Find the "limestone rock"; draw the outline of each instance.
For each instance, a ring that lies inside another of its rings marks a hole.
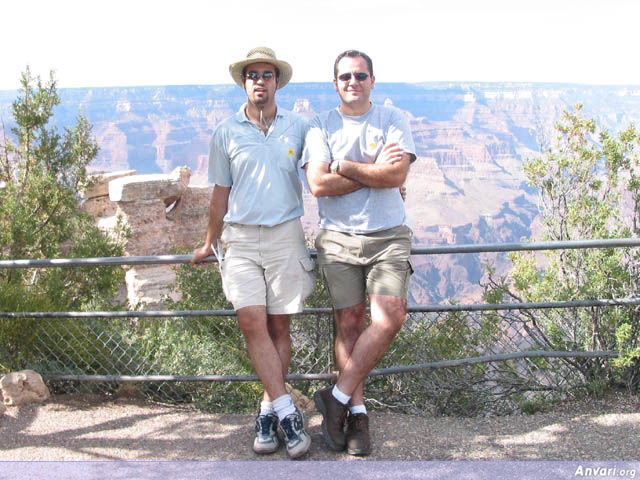
[[[109,184],[109,196],[92,197],[84,201],[82,209],[93,216],[96,224],[100,230],[109,235],[113,233],[119,220],[130,232],[125,248],[125,256],[142,256],[165,255],[177,250],[182,253],[189,253],[204,240],[209,217],[209,207],[212,189],[208,186],[190,186],[191,172],[188,167],[179,167],[169,174],[155,175],[132,175],[115,178]],[[177,293],[170,293],[167,287],[176,279],[172,265],[138,265],[126,267],[126,297],[131,306],[143,306],[147,309],[162,307],[162,297],[168,294],[176,301],[179,297]]]
[[[137,171],[135,170],[123,170],[125,171],[120,171],[97,174],[89,176],[89,180],[94,184],[87,188],[81,188],[79,193],[82,198],[90,199],[103,196],[109,196],[109,183],[116,179],[136,175]]]
[[[167,207],[178,200],[187,188],[191,174],[191,170],[187,167],[178,167],[169,174],[155,174],[130,176],[119,178],[109,182],[109,196],[112,202],[123,202],[146,201],[161,199]]]
[[[117,204],[110,201],[108,195],[89,198],[82,203],[80,208],[84,211],[92,216],[97,220],[107,218],[115,217],[117,210]]]
[[[169,224],[168,229],[172,235],[172,243],[177,246],[191,247],[192,246],[200,246],[204,239],[208,224],[209,216],[209,208],[212,189],[207,186],[189,186],[173,209],[166,213],[166,218]]]
[[[308,98],[300,98],[296,100],[293,108],[293,112],[297,113],[302,116],[310,119],[314,117],[316,114]]]
[[[144,303],[145,309],[153,309],[162,307],[162,299],[165,295],[169,295],[173,300],[178,300],[179,297],[169,292],[168,286],[175,282],[175,273],[171,265],[138,265],[127,270],[125,275],[127,290],[127,299],[132,306],[139,306]]]
[[[304,395],[304,394],[287,383],[286,382],[285,387],[287,392],[291,397],[294,403],[300,410],[305,411],[311,411],[315,410],[315,406],[313,401]]]
[[[36,372],[31,370],[21,370],[23,371],[13,372],[6,375],[0,379],[0,386],[1,387],[5,405],[18,405],[35,402],[42,402],[49,398],[50,394],[40,375]]]
[[[158,199],[118,202],[117,218],[118,214],[130,230],[131,234],[125,249],[127,255],[134,256],[165,255],[169,253],[171,242],[170,225],[166,218],[166,208],[162,200]]]

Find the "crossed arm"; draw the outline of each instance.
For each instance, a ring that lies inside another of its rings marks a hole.
[[[205,258],[214,254],[211,245],[216,243],[221,236],[223,225],[223,219],[227,212],[229,195],[231,187],[223,187],[215,184],[212,194],[210,202],[208,226],[204,246],[194,250],[192,258],[190,262],[192,265]]]
[[[315,197],[341,195],[352,192],[364,187],[381,188],[399,187],[403,185],[409,170],[411,155],[405,152],[396,144],[387,144],[372,164],[351,161],[347,159],[340,160],[338,170],[334,173],[330,171],[330,164],[323,162],[310,162],[305,166],[307,179],[312,193]]]

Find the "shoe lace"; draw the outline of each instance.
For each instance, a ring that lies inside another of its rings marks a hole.
[[[275,417],[271,415],[259,415],[257,422],[257,429],[264,435],[269,435],[273,428],[275,421]]]
[[[353,415],[349,415],[348,420],[350,424],[351,424],[353,429],[358,430],[363,430],[367,428],[368,428],[368,424],[367,419],[365,415],[355,414]]]
[[[303,429],[303,424],[302,420],[300,416],[295,414],[289,414],[280,424],[282,429],[287,439],[291,439],[298,436],[297,432]]]

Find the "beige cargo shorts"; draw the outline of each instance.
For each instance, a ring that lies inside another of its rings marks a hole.
[[[221,237],[224,253],[224,258],[220,265],[225,295],[237,310],[249,306],[265,306],[269,315],[301,313],[306,298],[312,293],[315,283],[314,263],[308,252],[300,219],[296,218],[273,227],[232,224],[226,224]]]

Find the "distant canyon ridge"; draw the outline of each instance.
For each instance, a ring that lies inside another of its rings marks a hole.
[[[537,192],[526,185],[522,163],[550,146],[555,136],[554,126],[565,110],[582,102],[585,114],[610,131],[618,131],[632,123],[640,124],[640,86],[596,86],[560,84],[443,82],[418,84],[377,83],[371,97],[374,102],[391,104],[408,114],[418,154],[406,184],[408,220],[414,231],[414,246],[522,241],[531,237],[537,215]],[[126,210],[140,236],[128,250],[131,255],[154,255],[167,253],[172,244],[186,254],[204,238],[210,189],[207,184],[208,144],[215,126],[238,110],[244,101],[243,91],[235,85],[201,86],[131,87],[59,90],[61,104],[55,111],[55,124],[60,128],[71,125],[79,112],[89,119],[101,150],[91,168],[92,173],[127,171],[129,190],[141,198],[113,202],[104,191],[92,199],[94,216],[106,226],[117,209]],[[452,299],[462,303],[479,299],[485,262],[490,261],[502,272],[509,267],[504,255],[466,254],[458,255],[416,256],[410,298],[412,304],[433,304]],[[276,94],[279,106],[309,117],[338,105],[338,97],[330,83],[288,84]],[[164,282],[172,280],[168,267],[155,267],[153,290],[129,296],[153,304]],[[305,193],[305,230],[312,236],[317,230],[317,211],[314,198]],[[9,132],[11,104],[18,92],[0,91],[0,116]],[[157,193],[157,181],[175,182],[181,194]],[[140,185],[148,181],[156,182],[155,187]]]

